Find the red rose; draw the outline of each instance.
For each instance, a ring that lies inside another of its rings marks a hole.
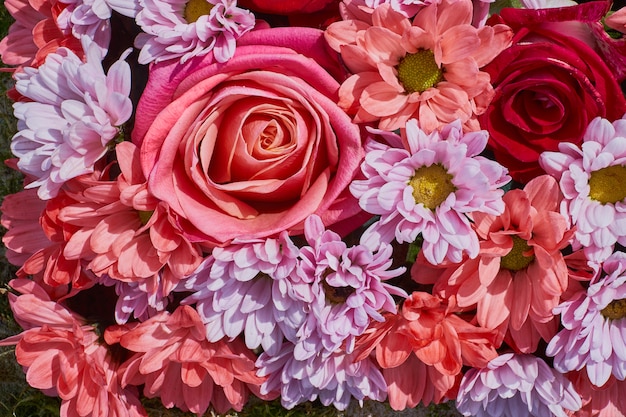
[[[499,162],[509,168],[511,176],[519,182],[525,182],[544,173],[537,161],[542,151],[556,151],[560,142],[580,143],[587,125],[597,115],[611,120],[620,119],[626,110],[626,102],[614,75],[599,54],[581,39],[586,37],[593,38],[589,28],[585,23],[596,23],[608,10],[607,2],[592,2],[576,6],[543,10],[502,9],[500,20],[513,28],[516,33],[510,46],[483,69],[490,74],[495,91],[495,96],[487,110],[479,119],[481,126],[490,132],[489,145]],[[568,33],[580,33],[582,28],[583,38],[572,37]]]

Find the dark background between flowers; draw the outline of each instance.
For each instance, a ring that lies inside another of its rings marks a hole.
[[[59,417],[60,401],[56,398],[46,396],[39,391],[28,386],[20,365],[16,362],[13,347],[0,347],[0,417]],[[228,414],[229,417],[347,417],[351,416],[394,417],[437,417],[458,416],[452,403],[403,411],[395,412],[385,405],[371,402],[361,409],[355,402],[346,412],[339,412],[332,407],[325,407],[317,402],[303,404],[291,410],[282,409],[279,401],[268,403],[252,400],[242,412]],[[9,146],[11,138],[16,130],[16,122],[13,116],[11,101],[6,97],[6,92],[12,85],[11,73],[7,72],[0,72],[0,161],[11,158]],[[19,333],[21,329],[12,318],[7,295],[8,283],[14,276],[17,268],[8,263],[4,255],[5,249],[0,244],[0,339]],[[6,195],[20,191],[22,184],[22,176],[0,162],[0,200]],[[168,410],[163,407],[158,399],[144,401],[144,405],[150,417],[190,417],[195,415],[175,410]],[[4,37],[13,21],[2,2],[0,9],[0,39]],[[6,231],[0,227],[0,238]],[[206,416],[217,416],[210,412]]]

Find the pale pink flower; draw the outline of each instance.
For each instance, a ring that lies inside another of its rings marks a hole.
[[[553,313],[561,315],[561,322],[564,328],[550,340],[545,353],[554,357],[554,368],[560,372],[585,370],[591,383],[599,387],[605,384],[612,375],[621,382],[626,379],[626,301],[626,254],[617,251],[605,261],[602,267],[606,276],[599,276],[585,291],[581,291],[555,308]]]
[[[343,20],[352,20],[356,19],[371,22],[371,15],[377,7],[383,4],[389,4],[392,9],[401,13],[405,16],[409,18],[413,17],[422,8],[426,5],[432,3],[437,3],[439,0],[352,0],[344,0],[339,4],[340,14]]]
[[[610,14],[604,19],[604,23],[609,27],[622,33],[626,33],[626,7],[621,7],[620,9],[615,11],[615,12]],[[567,0],[561,0],[564,1],[569,1]]]
[[[115,321],[119,324],[126,324],[131,317],[144,321],[162,311],[164,311],[169,304],[173,295],[167,293],[168,290],[162,287],[166,284],[163,279],[148,279],[140,281],[126,282],[112,279],[107,275],[103,275],[96,280],[100,284],[109,287],[114,287],[117,297],[115,308]]]
[[[12,137],[11,150],[18,159],[17,167],[35,179],[24,188],[38,188],[38,196],[43,199],[49,199],[55,196],[67,180],[93,172],[95,163],[105,155],[110,144],[119,134],[119,127],[131,117],[132,104],[129,98],[130,88],[130,67],[122,58],[112,65],[106,75],[103,70],[101,59],[96,48],[91,47],[87,52],[87,61],[83,62],[69,49],[63,48],[47,56],[45,62],[38,69],[28,68],[15,75],[17,92],[34,101],[14,103],[14,113],[18,121],[18,132]]]
[[[363,233],[362,241],[371,246],[380,241],[391,242],[394,238],[401,243],[412,243],[421,232],[424,241],[422,250],[428,261],[436,265],[446,259],[459,263],[466,253],[473,259],[479,252],[478,238],[467,215],[477,212],[498,215],[504,210],[501,187],[511,180],[503,166],[479,155],[485,148],[488,136],[486,131],[463,133],[459,121],[429,134],[418,128],[416,120],[407,122],[404,138],[389,134],[383,136],[392,146],[371,140],[367,144],[369,149],[361,168],[366,179],[353,181],[349,189],[357,199],[362,209],[381,217]]]
[[[300,262],[295,273],[305,282],[311,283],[312,299],[308,300],[310,310],[306,321],[299,331],[296,352],[298,360],[315,355],[320,349],[320,344],[326,351],[333,352],[345,344],[344,348],[348,354],[353,350],[355,337],[363,333],[372,320],[384,321],[383,312],[396,312],[396,303],[393,296],[406,298],[406,291],[385,282],[400,275],[405,271],[404,267],[391,269],[393,248],[382,241],[375,250],[361,244],[349,247],[338,234],[325,228],[319,216],[313,214],[305,222],[305,237],[309,245],[300,249]]]
[[[486,328],[499,330],[504,338],[507,331],[511,338],[510,343],[515,349],[527,353],[534,352],[541,337],[547,341],[556,333],[558,324],[551,309],[558,305],[570,282],[568,265],[561,251],[567,247],[572,238],[573,232],[568,226],[567,221],[558,211],[561,196],[556,181],[547,174],[530,181],[523,189],[510,190],[504,195],[505,211],[500,215],[473,213],[474,227],[478,235],[480,243],[479,255],[474,259],[466,259],[456,264],[447,264],[436,267],[418,259],[411,272],[414,280],[423,284],[435,284],[434,292],[447,297],[454,295],[461,308],[477,308],[477,322]]]
[[[182,64],[192,57],[205,55],[212,51],[216,62],[226,62],[233,56],[236,48],[236,40],[255,26],[255,16],[247,10],[239,8],[236,0],[140,0],[141,10],[135,19],[145,33],[139,34],[135,41],[135,46],[141,49],[138,61],[143,64],[178,58]]]
[[[268,378],[261,387],[261,393],[280,392],[281,403],[285,408],[290,409],[301,403],[318,399],[326,406],[332,405],[339,410],[345,410],[353,397],[362,404],[364,399],[371,399],[377,401],[384,401],[386,397],[386,385],[381,373],[370,358],[355,360],[354,355],[350,355],[341,349],[331,352],[319,351],[314,355],[301,361],[294,356],[295,346],[290,343],[284,343],[280,351],[275,356],[262,353],[256,363],[258,375]]]
[[[145,283],[140,288],[150,292],[150,296],[156,297],[155,302],[169,295],[183,278],[192,273],[202,260],[202,253],[199,245],[190,242],[183,234],[166,205],[155,198],[147,191],[145,178],[141,170],[139,159],[139,149],[131,142],[122,142],[116,146],[117,160],[121,173],[114,181],[108,180],[106,171],[99,178],[72,182],[76,189],[68,190],[75,201],[62,208],[59,217],[61,221],[76,228],[66,239],[66,244],[63,253],[67,259],[84,261],[88,269],[98,276],[106,275],[114,280]]]
[[[582,247],[590,261],[601,263],[611,254],[616,243],[626,246],[626,119],[620,119],[612,122],[597,116],[588,126],[583,137],[583,142],[580,148],[570,143],[559,143],[559,152],[544,152],[540,157],[539,162],[543,169],[558,180],[565,198],[561,207],[562,212],[576,228],[574,247],[578,248]]]
[[[216,342],[225,337],[232,339],[242,334],[248,348],[253,349],[261,347],[272,356],[280,350],[284,338],[295,342],[297,332],[305,320],[308,306],[305,300],[311,300],[309,284],[300,281],[295,273],[299,250],[284,231],[278,238],[257,239],[248,241],[236,241],[223,248],[215,248],[210,257],[205,260],[195,272],[185,279],[183,290],[193,291],[192,295],[182,301],[186,304],[195,303],[198,312],[206,328],[207,339],[211,342]]]
[[[92,41],[98,48],[102,58],[107,54],[112,33],[110,20],[113,10],[125,16],[134,18],[140,9],[139,0],[56,0],[60,3],[66,5],[56,17],[57,25],[66,33],[71,33],[75,38],[80,39],[86,37]]]
[[[118,366],[113,360],[105,345],[100,344],[96,328],[58,303],[51,301],[45,291],[34,282],[26,279],[11,280],[10,285],[22,295],[9,294],[9,298],[15,319],[23,328],[25,332],[1,341],[0,345],[16,345],[15,353],[18,363],[23,366],[26,372],[26,379],[30,386],[42,390],[45,394],[60,397],[62,401],[60,411],[62,417],[148,417],[140,404],[135,387],[122,388],[119,381]]]
[[[261,396],[259,389],[265,378],[256,375],[255,360],[254,354],[246,348],[240,339],[224,340],[214,343],[206,341],[204,325],[197,312],[191,306],[180,306],[173,313],[163,312],[125,332],[118,338],[121,346],[135,353],[124,365],[122,381],[124,385],[144,385],[143,394],[149,398],[159,397],[166,408],[176,407],[184,411],[190,411],[200,416],[206,412],[210,405],[219,413],[224,413],[232,408],[240,412],[251,392],[265,399],[275,397],[272,392]]]
[[[531,355],[507,353],[495,358],[484,369],[472,368],[463,377],[456,401],[457,410],[466,416],[481,417],[516,417],[520,416],[537,417],[566,417],[573,411],[578,411],[582,407],[581,399],[570,381],[547,365],[541,358]]]
[[[375,8],[370,20],[345,20],[331,24],[325,32],[326,38],[332,48],[341,54],[342,60],[353,74],[341,86],[339,92],[339,105],[353,115],[354,122],[377,122],[380,129],[391,131],[402,127],[411,118],[417,118],[422,129],[431,132],[459,118],[467,130],[479,130],[476,115],[483,113],[494,94],[489,75],[480,70],[511,43],[512,31],[507,25],[485,26],[479,29],[472,26],[472,2],[468,0],[444,0],[439,3],[432,3],[421,9],[412,20],[392,9],[391,4],[383,4]]]

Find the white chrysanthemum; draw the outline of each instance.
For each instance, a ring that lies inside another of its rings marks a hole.
[[[98,48],[92,43],[87,49],[86,62],[82,62],[71,50],[62,48],[46,57],[45,62],[38,68],[25,68],[23,73],[16,73],[16,91],[33,101],[14,103],[14,113],[18,121],[18,131],[12,139],[11,150],[18,159],[18,168],[34,180],[26,188],[38,188],[38,194],[41,199],[52,199],[68,179],[93,172],[95,163],[105,155],[109,145],[119,133],[118,128],[130,118],[132,111],[132,103],[129,97],[131,85],[129,65],[123,60],[126,55],[112,65],[107,74],[103,71]]]

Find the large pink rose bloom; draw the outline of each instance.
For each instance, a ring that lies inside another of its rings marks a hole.
[[[167,62],[152,66],[147,86],[139,103],[133,140],[141,145],[142,165],[151,192],[170,206],[180,217],[190,237],[210,245],[223,244],[235,238],[261,238],[287,230],[301,233],[304,219],[311,214],[318,214],[327,226],[359,213],[358,205],[346,190],[362,158],[361,142],[358,128],[336,104],[339,84],[331,74],[340,74],[340,68],[335,54],[328,54],[322,31],[302,28],[276,28],[250,32],[239,39],[236,54],[227,63],[216,63],[211,54],[193,59],[184,64]]]

